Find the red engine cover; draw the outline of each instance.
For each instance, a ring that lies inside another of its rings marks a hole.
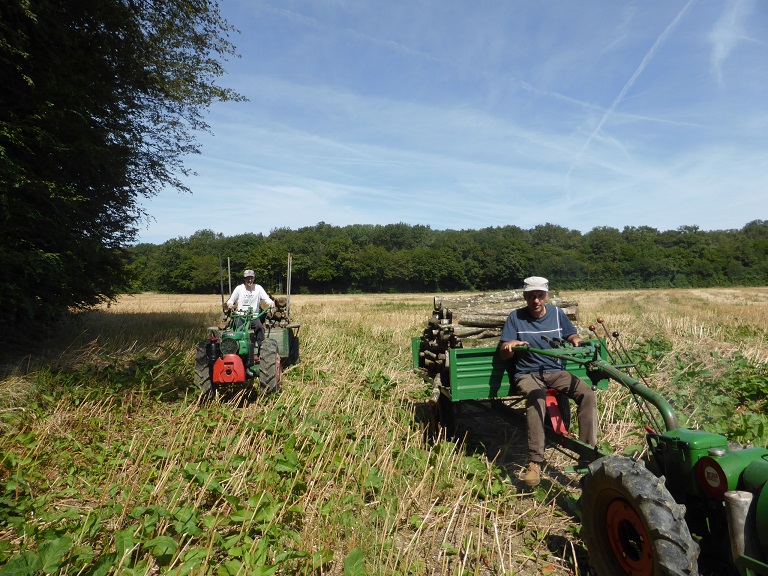
[[[237,354],[228,354],[221,358],[217,359],[213,368],[213,382],[218,384],[221,383],[240,383],[246,381],[246,375],[245,368],[241,359]]]

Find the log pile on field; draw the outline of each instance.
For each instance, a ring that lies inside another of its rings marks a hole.
[[[434,297],[434,311],[443,318],[449,318],[455,334],[462,339],[499,339],[504,324],[510,312],[525,305],[522,290],[511,290],[500,292],[479,294],[462,297]],[[576,322],[578,318],[578,303],[574,301],[566,301],[556,294],[550,293],[548,303],[562,309],[571,321]]]
[[[424,367],[432,378],[444,368],[447,355],[447,350],[466,346],[493,346],[498,342],[505,322],[511,311],[526,305],[521,289],[491,293],[485,293],[460,297],[435,297],[432,315],[422,335],[419,354]],[[576,322],[578,318],[578,302],[563,300],[558,294],[550,293],[548,303],[562,309],[571,321]]]
[[[446,365],[447,350],[464,347],[461,341],[454,333],[454,328],[450,323],[450,318],[444,315],[444,311],[436,309],[423,332],[421,337],[419,353],[420,359],[418,364],[426,370],[429,377],[433,377],[444,369]]]
[[[266,316],[263,323],[266,328],[286,328],[290,323],[290,311],[288,307],[288,300],[287,296],[273,296],[272,298],[275,303],[274,307]]]

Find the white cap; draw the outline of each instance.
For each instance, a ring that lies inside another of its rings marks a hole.
[[[252,276],[250,277],[255,277],[255,274],[253,270],[250,269],[246,269],[243,275],[245,277],[247,277]]]
[[[548,292],[548,281],[546,278],[535,276],[525,278],[523,292],[534,291],[539,291]]]

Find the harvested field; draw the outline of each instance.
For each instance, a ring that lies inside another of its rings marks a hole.
[[[279,566],[278,573],[343,574],[345,564],[362,560],[366,574],[587,574],[589,557],[578,536],[578,479],[562,473],[565,457],[550,449],[542,486],[529,490],[516,477],[525,463],[525,434],[506,421],[470,407],[464,411],[458,430],[465,442],[426,441],[422,418],[431,387],[412,372],[410,339],[420,333],[431,313],[434,294],[291,296],[291,319],[301,324],[301,363],[287,370],[280,396],[200,406],[188,392],[194,345],[220,317],[220,296],[143,295],[122,297],[109,306],[83,316],[60,333],[44,355],[31,355],[15,363],[5,359],[0,450],[28,463],[23,470],[0,464],[0,477],[21,473],[35,494],[47,494],[44,501],[18,496],[41,526],[66,526],[74,545],[91,549],[95,557],[122,550],[115,534],[135,533],[136,551],[117,560],[157,573],[175,573],[194,564],[193,574],[217,573],[223,566],[251,574],[256,563]],[[562,298],[578,302],[580,324],[602,315],[608,328],[620,330],[626,345],[661,335],[677,350],[714,364],[710,351],[726,357],[740,353],[756,364],[768,362],[768,288],[582,292],[562,292]],[[601,439],[621,451],[637,426],[618,389],[601,395]],[[38,546],[10,523],[0,527],[4,558]],[[650,377],[662,390],[674,375],[673,352]],[[150,510],[160,505],[170,516],[143,525],[137,510]],[[74,574],[87,563],[71,554],[59,573]],[[193,508],[196,530],[180,531],[178,518]],[[174,542],[167,557],[146,543],[162,537]],[[84,530],[93,514],[100,518],[100,527]],[[69,510],[69,520],[53,518],[53,510]]]

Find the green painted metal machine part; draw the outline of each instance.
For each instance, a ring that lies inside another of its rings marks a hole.
[[[248,331],[232,330],[222,330],[221,335],[222,353],[229,354],[245,355],[248,353],[249,339]]]
[[[419,370],[420,366],[420,345],[423,337],[418,336],[416,337],[412,337],[411,341],[412,343],[411,349],[412,353],[412,360],[413,370],[415,371]]]
[[[744,486],[746,490],[755,493],[764,487],[768,482],[768,450],[764,450],[765,453],[758,459],[753,460],[743,471]],[[765,535],[768,536],[768,530]],[[768,516],[765,517],[768,521]]]
[[[663,435],[650,436],[650,443],[655,456],[660,460],[664,474],[667,479],[667,485],[673,493],[681,490],[699,496],[703,496],[703,491],[698,481],[695,472],[699,460],[709,456],[709,449],[718,449],[727,450],[727,440],[724,436],[703,431],[684,429],[667,430]],[[730,489],[735,489],[736,482],[729,478],[734,484]]]
[[[743,471],[743,477],[744,489],[754,494],[757,500],[755,507],[755,514],[758,539],[761,548],[767,561],[768,559],[768,450],[761,458],[752,461]]]
[[[759,496],[755,511],[756,519],[756,526],[759,542],[765,558],[768,558],[768,485],[764,485]],[[768,563],[763,566],[768,569]],[[763,573],[768,574],[768,570]]]
[[[468,400],[478,400],[510,397],[516,394],[511,381],[509,362],[503,361],[498,352],[498,346],[492,347],[460,348],[448,350],[448,367],[450,378],[450,397],[453,402]],[[588,381],[593,379],[585,364],[566,358],[565,369],[579,377]],[[605,350],[599,340],[590,341],[584,350],[589,349],[591,358],[595,353],[605,355]],[[594,384],[603,390],[609,386],[607,380],[599,378]],[[414,343],[414,363],[418,362],[418,347]]]
[[[268,311],[266,308],[255,315],[250,307],[246,313],[231,312],[231,316],[228,329],[222,330],[221,335],[221,350],[223,354],[236,354],[241,356],[248,355],[250,351],[250,324],[253,319],[262,319]]]
[[[278,354],[282,359],[291,358],[291,353],[297,345],[296,341],[298,330],[300,326],[299,323],[282,328],[271,328],[266,331],[266,338],[273,339],[277,344],[278,350]]]

